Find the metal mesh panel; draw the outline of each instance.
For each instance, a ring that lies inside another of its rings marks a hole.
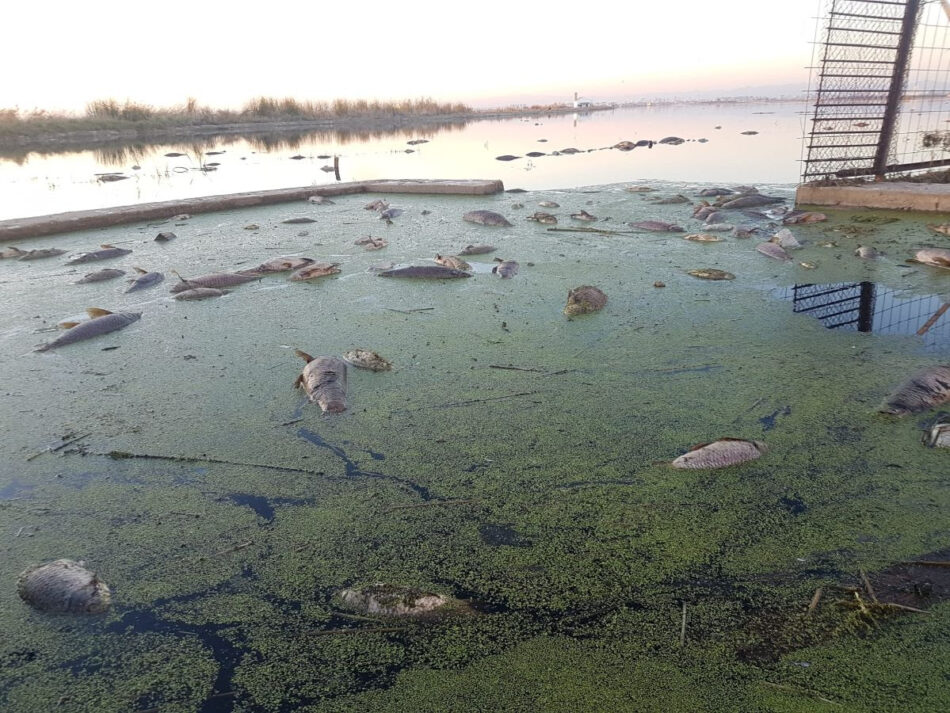
[[[824,26],[820,60],[812,73],[809,102],[813,109],[805,134],[803,180],[858,175],[884,175],[892,172],[926,170],[950,161],[950,125],[946,121],[950,107],[947,96],[950,91],[950,2],[943,0],[828,0],[825,16],[820,20]]]

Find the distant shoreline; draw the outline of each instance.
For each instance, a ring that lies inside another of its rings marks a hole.
[[[53,120],[25,118],[14,123],[0,126],[0,153],[20,153],[92,148],[116,144],[174,142],[222,137],[305,134],[315,132],[367,133],[388,132],[434,131],[451,126],[463,126],[470,122],[597,112],[628,108],[667,107],[695,105],[729,105],[802,101],[798,98],[745,97],[708,100],[642,101],[579,107],[568,106],[518,107],[431,114],[396,113],[391,114],[351,115],[321,119],[279,118],[217,122],[192,122],[161,117],[154,119],[105,121],[90,117],[59,117]]]

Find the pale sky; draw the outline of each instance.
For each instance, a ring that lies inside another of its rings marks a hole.
[[[438,0],[410,0],[221,2],[214,0],[166,0],[148,5],[130,0],[12,0],[3,9],[5,33],[0,46],[0,108],[81,110],[89,100],[109,97],[164,106],[180,105],[189,95],[212,107],[238,106],[257,95],[318,100],[339,98],[398,99],[428,96],[439,101],[460,101],[477,106],[495,106],[534,101],[570,101],[575,90],[595,101],[768,85],[806,84],[820,0],[583,0],[571,3],[482,0],[473,3]]]

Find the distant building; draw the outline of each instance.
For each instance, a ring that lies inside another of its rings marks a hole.
[[[574,95],[573,107],[576,109],[581,108],[588,108],[594,104],[590,101],[579,97],[577,92],[575,92]]]

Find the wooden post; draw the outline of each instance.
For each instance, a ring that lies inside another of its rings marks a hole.
[[[337,181],[341,180],[339,168],[339,156],[335,154],[334,159],[334,167],[335,177]]]

